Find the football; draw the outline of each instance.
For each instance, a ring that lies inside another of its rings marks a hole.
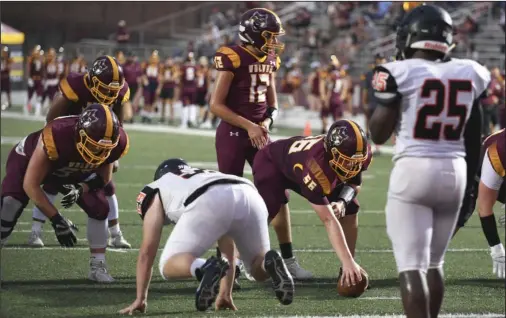
[[[337,290],[339,295],[345,297],[358,297],[362,295],[364,293],[368,286],[369,281],[368,278],[368,274],[362,268],[362,280],[355,285],[353,286],[349,286],[349,287],[341,284],[341,275],[342,277],[341,271],[338,279]]]

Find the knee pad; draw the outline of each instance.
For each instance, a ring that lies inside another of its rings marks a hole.
[[[108,233],[107,220],[96,220],[88,217],[87,232],[87,239],[89,243],[90,248],[105,248],[107,245]]]
[[[12,233],[13,229],[16,224],[18,219],[21,214],[27,203],[22,202],[15,198],[10,196],[6,196],[1,198],[0,216],[1,228],[2,228],[1,233],[1,239],[5,239]]]
[[[119,218],[119,214],[118,201],[116,195],[111,195],[113,196],[106,196],[109,206],[108,220],[115,220]]]
[[[114,181],[110,181],[104,188],[104,192],[106,196],[111,196],[115,195],[115,186],[113,182]]]

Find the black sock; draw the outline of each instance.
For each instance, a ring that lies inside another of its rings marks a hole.
[[[284,260],[285,259],[292,258],[293,256],[292,243],[282,243],[278,246],[280,246],[281,254]]]
[[[488,243],[490,247],[492,247],[500,243],[500,240],[497,228],[497,226],[494,214],[484,217],[480,217],[480,221],[482,226],[482,229],[484,233]]]

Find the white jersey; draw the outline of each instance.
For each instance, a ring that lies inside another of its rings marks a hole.
[[[220,180],[232,180],[232,182],[248,184],[255,188],[251,181],[247,179],[210,170],[206,170],[187,166],[180,166],[178,171],[167,173],[157,180],[145,186],[137,199],[137,204],[138,212],[143,216],[145,212],[145,203],[146,198],[158,193],[164,209],[165,219],[165,224],[176,223],[185,211],[187,206],[192,203],[191,196],[199,189],[205,186]]]
[[[450,158],[465,157],[465,149],[463,137],[465,126],[470,116],[474,101],[484,93],[490,82],[490,72],[484,67],[475,61],[466,59],[452,59],[448,62],[432,61],[421,59],[409,59],[384,64],[376,68],[373,79],[374,94],[376,98],[387,100],[397,96],[401,96],[401,115],[396,132],[396,139],[394,160],[404,156],[417,157]]]

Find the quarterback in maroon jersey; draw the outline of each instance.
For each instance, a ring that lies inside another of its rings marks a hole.
[[[90,70],[86,73],[71,73],[59,83],[60,94],[56,96],[48,113],[46,119],[48,123],[60,116],[73,115],[78,115],[90,104],[99,103],[108,106],[117,114],[118,119],[122,122],[123,107],[125,103],[129,103],[130,92],[128,86],[125,82],[123,72],[116,59],[110,56],[101,56],[95,60]],[[116,196],[114,183],[110,182],[105,187],[105,194],[110,206],[111,211],[108,215],[109,223],[109,228],[111,236],[109,245],[122,248],[130,248],[130,244],[125,240],[120,230],[118,220],[119,210]],[[43,213],[35,207],[33,213],[33,218],[32,231],[29,238],[28,245],[35,247],[41,247],[44,245],[41,239],[42,225],[46,219]],[[54,200],[57,194],[57,190],[49,185],[44,185],[44,190],[48,196],[49,200]]]
[[[86,108],[81,115],[61,117],[49,122],[43,129],[30,134],[14,147],[9,154],[6,165],[6,174],[2,182],[1,199],[1,239],[3,245],[12,232],[18,219],[30,200],[38,207],[44,216],[50,219],[60,244],[69,247],[76,245],[75,228],[72,223],[63,218],[56,208],[43,192],[41,185],[48,185],[65,195],[61,201],[63,207],[67,208],[76,203],[88,216],[88,225],[87,236],[91,253],[89,279],[101,282],[112,282],[112,278],[107,272],[105,264],[105,251],[107,244],[107,218],[109,211],[109,205],[105,196],[104,186],[111,181],[113,167],[113,163],[128,152],[129,143],[127,134],[121,127],[116,115],[106,105],[92,104]]]
[[[275,83],[275,74],[281,65],[279,55],[285,46],[277,38],[285,33],[279,18],[274,12],[261,8],[248,10],[241,18],[239,36],[242,45],[223,46],[217,51],[214,61],[218,74],[214,90],[211,97],[210,110],[222,120],[216,130],[216,149],[219,172],[242,176],[246,160],[252,167],[254,157],[258,150],[264,148],[269,141],[268,131],[276,118],[278,111],[278,107]],[[293,255],[291,241],[291,235],[289,214],[286,209],[280,213],[278,218],[273,223],[279,241],[282,255],[292,275],[296,278],[302,279],[312,277],[311,273],[301,268]]]
[[[370,149],[364,132],[355,122],[348,120],[338,120],[331,127],[327,135],[304,137],[295,137],[279,140],[268,145],[257,154],[254,160],[253,169],[254,183],[266,203],[270,220],[275,219],[281,208],[288,203],[287,189],[293,190],[308,200],[326,227],[330,241],[343,266],[343,281],[350,283],[357,282],[361,279],[360,268],[353,259],[357,235],[357,214],[359,205],[355,198],[360,188],[362,180],[361,173],[368,168],[372,158]]]

